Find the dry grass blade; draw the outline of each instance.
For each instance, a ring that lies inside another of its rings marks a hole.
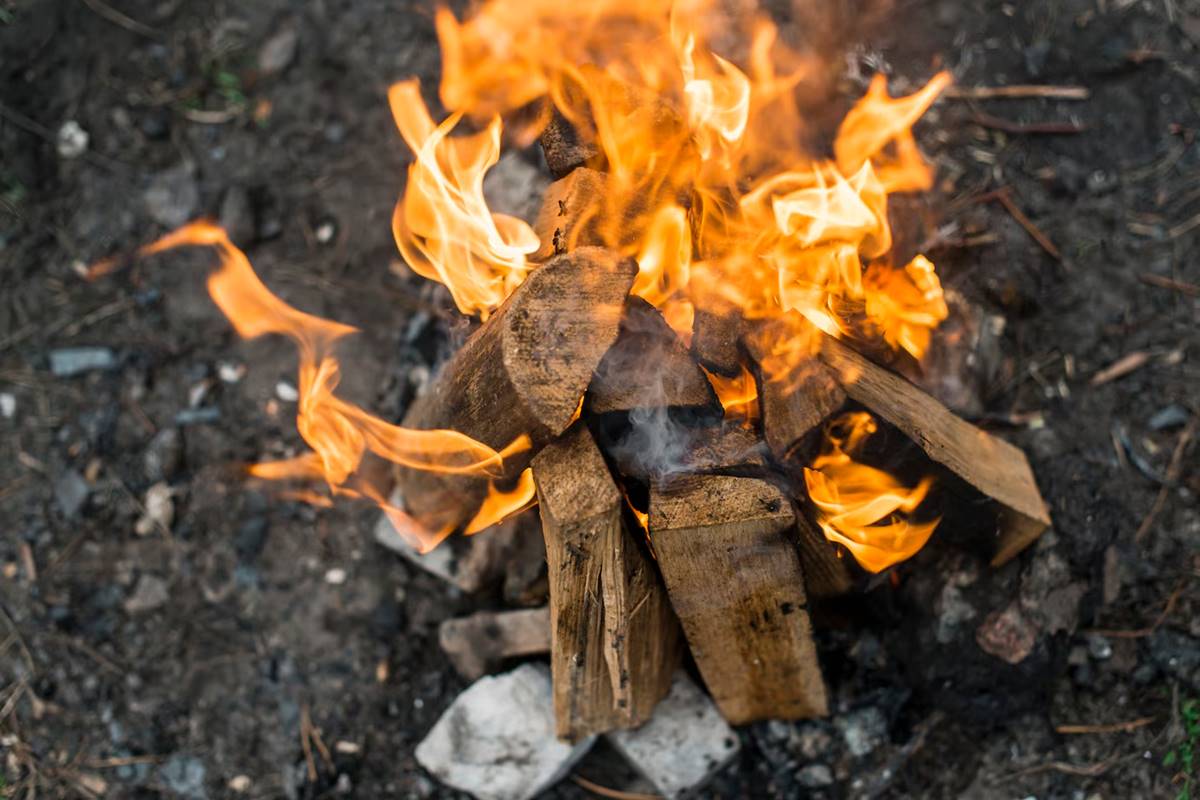
[[[1139,275],[1139,280],[1146,285],[1162,288],[1178,292],[1189,296],[1196,297],[1200,296],[1200,285],[1153,274],[1146,273]]]
[[[599,796],[616,800],[664,800],[660,795],[622,791],[608,788],[577,775],[572,775],[571,780],[583,789]]]
[[[1155,722],[1155,717],[1145,717],[1125,722],[1106,724],[1068,724],[1056,726],[1056,732],[1069,735],[1086,734],[1097,734],[1121,732],[1131,732]]]
[[[1171,488],[1178,483],[1182,473],[1184,456],[1189,445],[1197,432],[1197,428],[1200,423],[1200,417],[1193,415],[1178,439],[1170,460],[1163,484],[1160,489],[1150,510],[1135,533],[1134,540],[1139,543],[1146,537],[1165,505]]]
[[[1151,356],[1150,352],[1138,350],[1127,354],[1095,374],[1089,384],[1094,387],[1108,383],[1129,374],[1145,365],[1150,360]]]
[[[98,15],[118,26],[133,33],[159,41],[163,37],[159,31],[134,19],[98,0],[83,0],[84,4]]]
[[[1171,616],[1187,582],[1183,581],[1170,595],[1159,617],[1148,627],[1132,630],[1108,629],[1092,629],[1089,633],[1115,638],[1143,638],[1153,634]]]
[[[974,100],[1040,98],[1072,100],[1084,100],[1090,98],[1090,91],[1087,87],[1077,86],[1032,85],[1013,85],[993,87],[949,87],[942,96],[952,99]]]

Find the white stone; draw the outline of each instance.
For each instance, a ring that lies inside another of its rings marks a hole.
[[[482,678],[457,697],[415,750],[416,759],[424,768],[445,784],[470,794],[479,800],[528,800],[560,780],[591,746],[595,737],[590,737],[573,746],[556,738],[550,672],[543,664],[526,664],[508,673]]]
[[[0,393],[0,416],[10,419],[15,415],[16,409],[16,399],[14,395],[10,393]]]
[[[87,151],[90,138],[88,132],[81,127],[79,123],[73,120],[68,120],[62,124],[58,130],[56,138],[56,146],[59,156],[65,159],[72,159],[80,157]]]
[[[734,758],[740,750],[739,738],[722,717],[711,699],[680,671],[675,677],[671,689],[655,710],[650,720],[637,729],[614,731],[606,734],[609,741],[635,769],[668,798],[678,798],[694,792]]]
[[[324,578],[326,582],[332,585],[341,585],[345,583],[347,578],[347,573],[345,569],[336,567],[326,571]]]
[[[277,398],[282,401],[291,403],[299,400],[299,393],[296,387],[285,381],[279,381],[275,387],[275,393]]]

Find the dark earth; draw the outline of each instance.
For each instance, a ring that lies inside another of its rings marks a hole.
[[[429,4],[377,0],[237,3],[170,0],[0,0],[0,588],[0,795],[8,797],[454,797],[416,765],[412,749],[464,685],[436,645],[439,621],[503,602],[499,588],[467,597],[374,542],[375,510],[354,503],[316,510],[244,481],[237,465],[301,451],[293,420],[294,346],[280,339],[241,342],[205,295],[206,252],[170,254],[89,284],[79,266],[133,249],[194,216],[219,217],[244,245],[265,283],[294,306],[362,329],[345,355],[344,395],[397,420],[416,388],[468,329],[439,287],[389,268],[397,259],[388,224],[410,157],[394,129],[384,96],[391,81],[419,75],[432,103],[439,63]],[[1143,798],[1200,796],[1200,473],[1188,423],[1200,412],[1200,3],[1195,0],[1049,0],[1045,2],[899,1],[884,9],[846,1],[830,13],[830,90],[815,118],[837,120],[878,68],[890,73],[894,93],[911,90],[946,65],[962,87],[1026,84],[1083,85],[1087,99],[941,100],[916,130],[940,172],[936,192],[896,203],[898,225],[936,234],[924,242],[946,284],[1003,327],[977,359],[964,409],[1030,454],[1055,527],[1023,556],[996,572],[947,533],[868,593],[818,609],[819,645],[836,712],[831,721],[757,724],[739,730],[743,751],[701,794],[720,797]],[[976,630],[1010,608],[1035,635],[1030,653],[1016,666],[979,649]],[[576,772],[612,789],[646,791],[602,746]],[[1053,258],[1001,203],[978,196],[1001,187],[1062,256]],[[169,485],[175,519],[140,525],[149,489]],[[1133,370],[1094,385],[1094,375],[1131,353]],[[1067,123],[1076,132],[1029,133],[1028,123]],[[567,779],[549,797],[594,796]],[[776,9],[788,35],[804,15]],[[100,348],[81,365],[73,347]]]

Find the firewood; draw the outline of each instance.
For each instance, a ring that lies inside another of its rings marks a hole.
[[[768,718],[795,719],[827,715],[827,696],[816,653],[807,609],[804,577],[798,555],[788,537],[796,521],[790,503],[776,487],[757,479],[722,476],[689,476],[652,484],[649,517],[651,542],[670,597],[705,683],[725,718],[735,724]]]
[[[640,297],[630,297],[627,301],[617,341],[600,362],[587,394],[586,409],[595,414],[659,407],[705,409],[718,413],[720,404],[710,382],[657,309]]]
[[[694,356],[704,367],[715,373],[729,377],[736,377],[741,372],[741,355],[739,344],[742,328],[742,321],[739,314],[733,309],[719,310],[697,306],[693,320],[693,333],[691,345]]]
[[[607,215],[608,195],[608,179],[606,174],[586,167],[580,167],[550,185],[544,193],[542,206],[534,223],[534,229],[542,246],[531,256],[536,262],[575,250],[578,246],[605,245],[602,221]]]
[[[548,607],[504,611],[481,611],[466,617],[446,620],[439,627],[439,644],[454,665],[457,672],[468,680],[476,680],[499,665],[504,659],[546,653],[550,648],[550,613]]]
[[[1024,453],[1013,445],[993,436],[956,416],[936,400],[906,380],[880,367],[837,340],[825,336],[819,358],[833,369],[847,395],[901,431],[920,447],[930,459],[941,465],[999,505],[998,537],[992,560],[995,567],[1005,563],[1038,538],[1052,522]]]
[[[534,271],[448,362],[426,393],[415,401],[403,421],[406,427],[421,429],[453,429],[500,450],[523,434],[531,436],[533,449],[505,460],[503,476],[513,480],[528,464],[536,450],[569,427],[596,366],[617,337],[623,306],[636,274],[636,263],[599,248],[583,248],[552,260]],[[433,531],[460,526],[474,514],[487,491],[487,480],[401,468],[396,471],[397,487],[410,513]]]
[[[593,131],[580,132],[556,107],[551,112],[546,126],[541,134],[540,141],[550,173],[556,179],[561,179],[568,175],[571,171],[586,166],[602,166],[604,161],[603,153],[595,140],[595,135]]]
[[[808,518],[798,513],[795,531],[795,543],[799,552],[805,578],[805,584],[808,595],[816,600],[845,595],[853,589],[855,581],[846,559],[839,556],[837,549]]]
[[[744,339],[746,346],[754,362],[764,437],[773,455],[784,462],[806,443],[808,439],[824,422],[844,405],[846,396],[833,374],[818,359],[805,359],[783,374],[771,375],[762,366],[768,356],[766,350],[770,345],[770,337],[761,331]]]
[[[625,524],[624,501],[585,424],[576,424],[563,437],[547,446],[533,461],[549,571],[552,642],[551,657],[558,736],[569,741],[610,729],[635,727],[648,719],[655,705],[667,692],[682,648],[678,625],[650,557]]]

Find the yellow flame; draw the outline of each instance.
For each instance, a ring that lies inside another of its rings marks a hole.
[[[520,474],[516,486],[508,491],[499,491],[493,483],[489,485],[488,494],[477,513],[464,529],[464,534],[471,535],[479,532],[533,506],[536,502],[536,489],[531,468],[527,468]]]
[[[808,493],[818,512],[818,521],[827,538],[846,547],[865,570],[879,572],[911,557],[924,546],[940,520],[917,523],[909,519],[927,495],[933,481],[931,477],[923,478],[915,488],[905,487],[888,473],[855,461],[854,456],[877,427],[873,418],[865,412],[847,412],[830,424],[822,452],[804,472]]]
[[[271,293],[255,273],[246,255],[231,242],[223,228],[201,220],[187,225],[138,250],[141,257],[184,246],[210,246],[216,251],[220,264],[207,281],[210,295],[241,337],[250,338],[271,334],[284,334],[298,346],[299,362],[297,429],[312,451],[295,458],[250,466],[250,475],[266,479],[324,480],[332,493],[365,498],[376,503],[392,517],[398,531],[425,552],[451,531],[427,531],[385,501],[380,491],[357,473],[367,452],[414,469],[485,478],[501,477],[504,459],[531,448],[530,438],[524,434],[499,451],[453,430],[411,430],[394,425],[335,395],[341,367],[332,351],[339,340],[355,332],[354,328],[296,310]],[[101,262],[95,273],[107,272],[109,262]]]

